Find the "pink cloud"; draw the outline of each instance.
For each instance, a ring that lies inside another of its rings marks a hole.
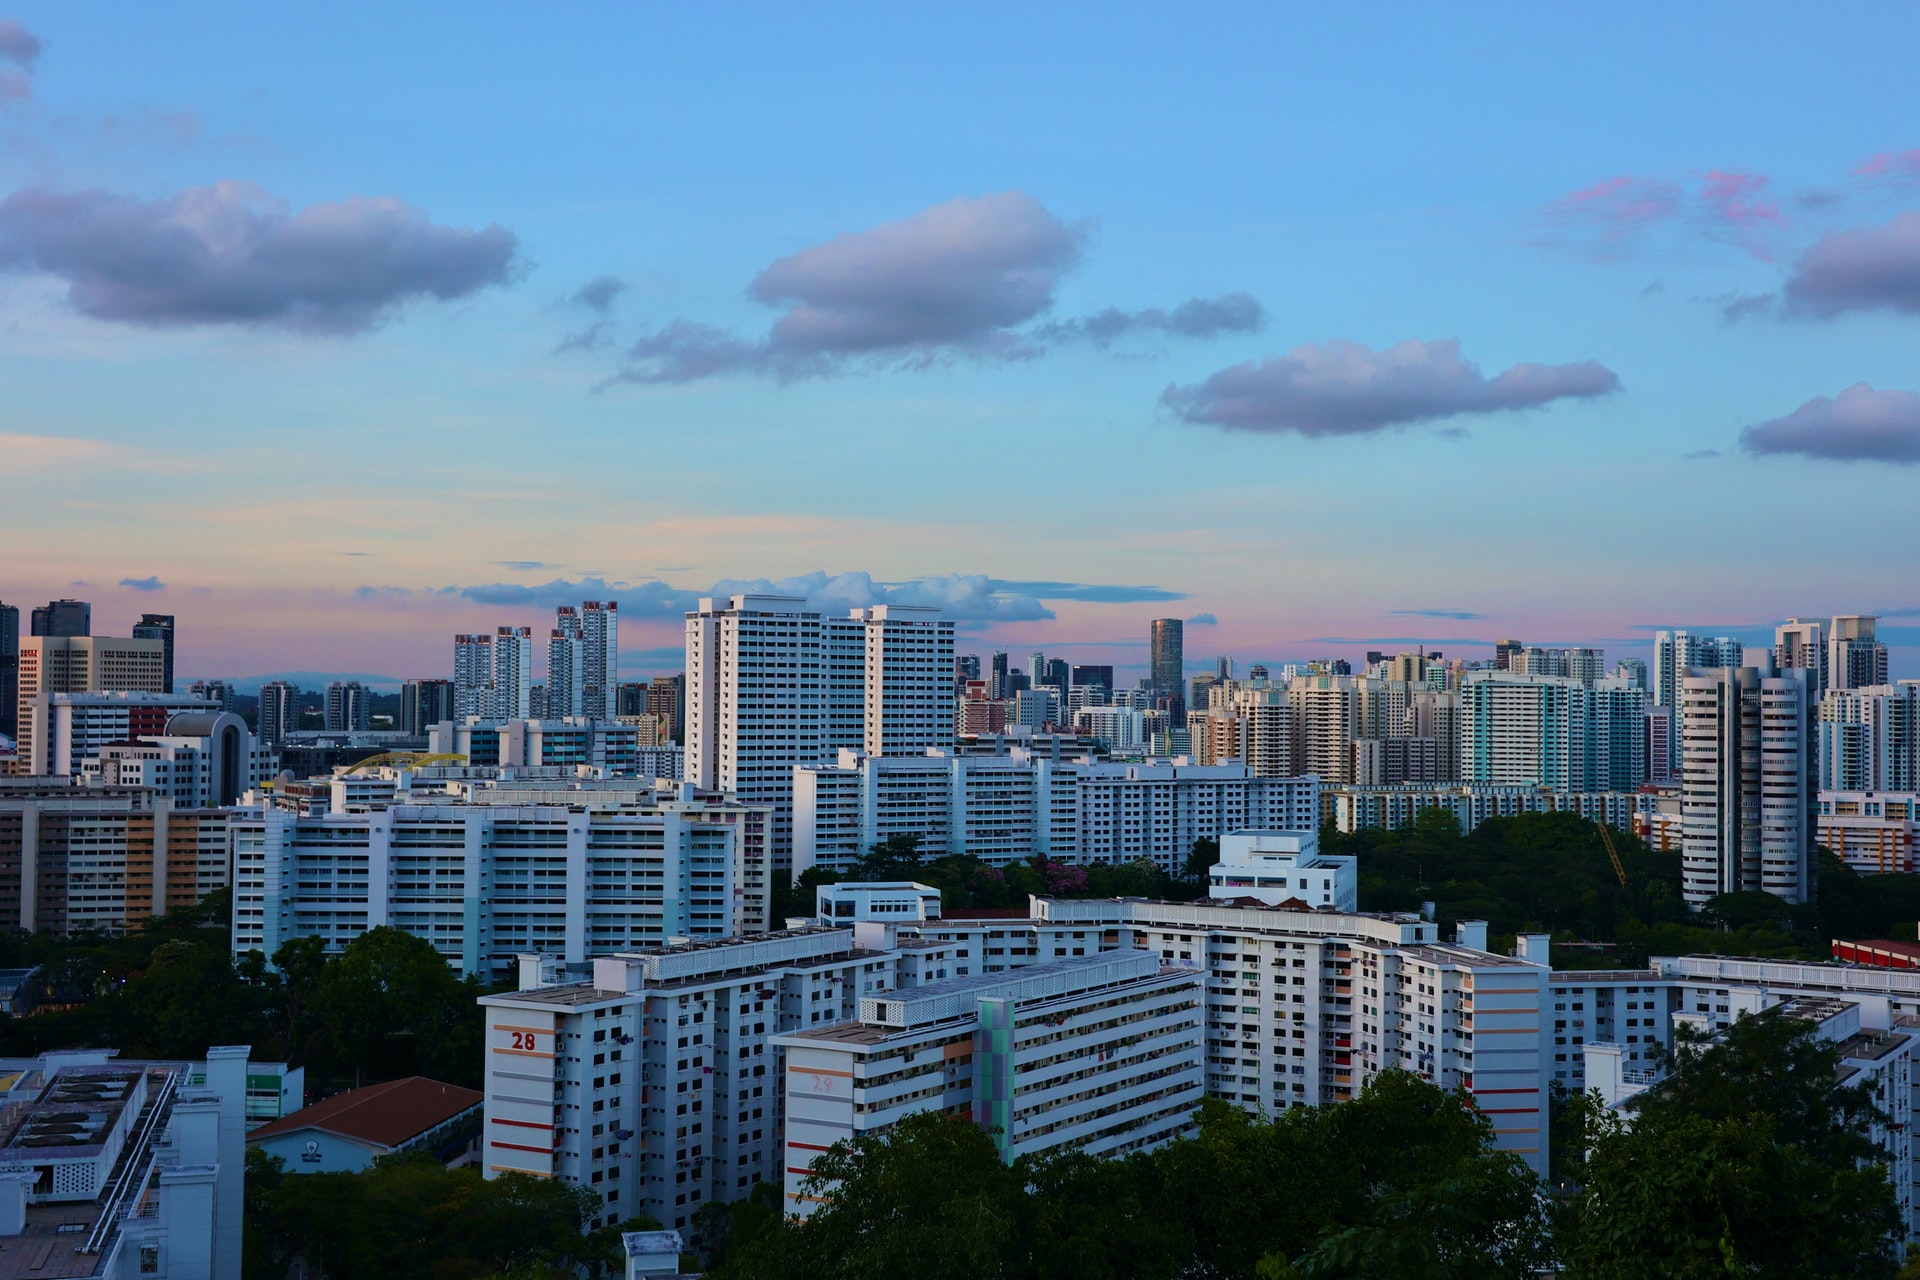
[[[1588,231],[1592,238],[1586,249],[1595,258],[1608,259],[1622,256],[1629,242],[1638,238],[1645,229],[1675,217],[1682,211],[1683,195],[1677,186],[1663,181],[1619,175],[1566,194],[1547,207],[1544,218],[1550,223]]]
[[[1764,175],[1735,171],[1708,171],[1700,183],[1696,198],[1702,216],[1712,228],[1708,234],[1732,241],[1757,258],[1772,262],[1776,252],[1767,239],[1770,229],[1785,228],[1788,223],[1777,201],[1764,198],[1771,179]]]
[[[1920,182],[1920,149],[1910,149],[1905,151],[1877,153],[1858,165],[1853,172],[1855,177],[1871,182],[1902,186]]]

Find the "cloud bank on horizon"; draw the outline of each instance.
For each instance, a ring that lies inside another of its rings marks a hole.
[[[783,595],[805,599],[811,607],[833,611],[884,605],[936,607],[957,622],[976,624],[1052,620],[1057,616],[1045,601],[1070,601],[1119,604],[1173,601],[1185,598],[1184,593],[1156,587],[1045,581],[1009,581],[981,574],[952,574],[894,582],[881,581],[867,571],[815,572],[781,578],[721,579],[705,590],[678,588],[659,580],[632,582],[589,576],[574,579],[556,578],[540,584],[494,583],[419,589],[391,586],[360,586],[354,593],[359,600],[399,602],[422,598],[455,599],[510,608],[552,608],[591,599],[617,599],[625,617],[674,617],[697,608],[701,597],[719,598],[739,594]]]

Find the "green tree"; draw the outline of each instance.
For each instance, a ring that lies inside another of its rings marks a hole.
[[[422,1074],[454,1083],[478,1083],[482,1039],[476,998],[481,992],[477,984],[457,978],[432,945],[402,930],[382,925],[359,936],[322,973],[309,1007],[327,1028],[335,1073],[350,1075],[356,1085],[367,1079],[389,1079],[408,1074]]]
[[[1182,869],[1182,879],[1203,883],[1207,880],[1212,867],[1219,862],[1220,848],[1218,840],[1210,837],[1200,837],[1195,840]]]
[[[1618,1280],[1647,1274],[1647,1259],[1658,1258],[1666,1276],[1869,1277],[1894,1275],[1893,1237],[1900,1215],[1879,1152],[1861,1130],[1879,1114],[1864,1086],[1842,1084],[1837,1077],[1838,1047],[1819,1039],[1813,1024],[1774,1012],[1742,1018],[1712,1041],[1683,1033],[1677,1039],[1667,1078],[1636,1099],[1626,1115],[1605,1109],[1592,1094],[1575,1106],[1586,1158],[1571,1171],[1579,1184],[1563,1211],[1556,1236],[1570,1276],[1583,1280]]]

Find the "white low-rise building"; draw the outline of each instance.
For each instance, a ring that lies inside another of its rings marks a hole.
[[[813,1158],[838,1142],[886,1132],[909,1114],[927,1111],[967,1114],[989,1131],[1004,1160],[1062,1148],[1115,1158],[1192,1132],[1194,1112],[1203,1095],[1203,995],[1201,974],[1138,950],[1116,950],[1029,966],[1005,974],[976,974],[864,998],[858,1020],[776,1037],[786,1054],[786,1195],[789,1211],[806,1214],[820,1198],[807,1189]]]
[[[1238,831],[1220,837],[1220,857],[1209,873],[1209,897],[1217,899],[1254,898],[1272,907],[1286,902],[1351,912],[1357,910],[1357,860],[1354,856],[1320,854],[1317,830],[1296,831]]]

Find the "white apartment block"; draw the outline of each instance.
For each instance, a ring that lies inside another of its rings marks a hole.
[[[787,1211],[805,1215],[824,1197],[806,1189],[813,1159],[837,1142],[886,1133],[909,1114],[931,1110],[968,1115],[988,1130],[1005,1161],[1061,1148],[1111,1158],[1154,1147],[1194,1131],[1194,1112],[1203,1096],[1202,975],[1145,952],[1125,949],[1039,963],[1013,972],[952,978],[865,997],[855,1021],[794,1031],[774,1039],[786,1056],[785,1190]]]
[[[1591,821],[1603,821],[1621,831],[1633,830],[1640,797],[1636,792],[1570,792],[1530,786],[1474,786],[1453,784],[1327,788],[1323,793],[1324,817],[1343,833],[1369,829],[1397,830],[1413,826],[1423,811],[1440,808],[1452,813],[1465,835],[1489,819],[1530,813],[1571,812]]]
[[[1690,908],[1697,910],[1719,893],[1763,890],[1792,902],[1810,901],[1813,889],[1813,821],[1817,800],[1813,755],[1814,739],[1806,669],[1775,670],[1769,650],[1748,650],[1753,665],[1695,671],[1681,681],[1681,813],[1683,833],[1683,891]]]
[[[775,1039],[783,1032],[847,1023],[857,1017],[863,999],[894,987],[895,954],[863,949],[848,928],[805,928],[732,941],[665,945],[595,958],[586,981],[564,981],[552,963],[532,954],[522,959],[520,992],[481,997],[486,1023],[484,1170],[489,1178],[509,1171],[563,1179],[594,1191],[604,1208],[596,1223],[613,1224],[643,1213],[671,1228],[685,1229],[701,1205],[744,1199],[754,1183],[783,1181],[783,1053]]]
[[[557,719],[591,714],[585,709],[584,685],[585,643],[578,612],[573,606],[559,606],[556,611],[556,624],[550,631],[547,650],[546,705],[543,717]],[[600,716],[599,708],[590,713]]]
[[[461,634],[455,636],[453,716],[457,719],[491,715],[493,707],[493,637],[482,634]],[[288,727],[297,727],[297,722]]]
[[[1819,704],[1818,741],[1819,786],[1824,791],[1920,791],[1920,681],[1908,680],[1895,684],[1830,690]]]
[[[1192,967],[1206,974],[1207,1094],[1266,1115],[1294,1105],[1319,1105],[1351,1099],[1378,1071],[1401,1067],[1447,1088],[1466,1086],[1493,1121],[1498,1147],[1521,1155],[1538,1173],[1545,1170],[1547,1077],[1541,1061],[1541,998],[1548,972],[1543,962],[1493,955],[1475,946],[1438,944],[1435,925],[1416,918],[1222,903],[1035,899],[1027,920],[957,918],[953,913],[901,931],[943,946],[941,968],[961,978],[1127,947],[1152,952],[1169,964]]]
[[[1146,718],[1149,713],[1125,707],[1096,706],[1082,708],[1073,714],[1073,729],[1076,734],[1105,743],[1109,751],[1118,754],[1142,750],[1147,744]]]
[[[863,704],[863,747],[868,756],[906,756],[953,747],[952,684],[955,667],[954,622],[942,618],[938,608],[885,605],[852,610],[849,621],[861,625],[865,661],[860,680]]]
[[[870,847],[895,835],[918,835],[925,857],[969,854],[999,866],[1041,854],[1057,862],[1124,863],[1147,858],[1169,873],[1181,872],[1196,840],[1243,829],[1295,830],[1318,829],[1320,783],[1313,777],[1261,778],[1239,763],[1210,766],[1058,760],[1016,748],[1008,755],[874,759],[845,752],[835,768],[795,769],[795,872],[817,865],[845,871]]]
[[[618,712],[618,601],[585,601],[579,614],[582,641],[580,702],[576,714],[595,718],[612,720]]]
[[[498,628],[492,646],[493,671],[487,714],[498,719],[529,718],[532,711],[533,664],[532,628],[528,627],[503,627]]]
[[[578,963],[592,956],[664,944],[669,938],[717,939],[742,933],[746,916],[739,828],[696,811],[589,807],[576,803],[398,805],[375,811],[304,815],[273,809],[236,815],[231,822],[234,874],[233,947],[238,956],[254,949],[270,956],[292,936],[319,936],[336,953],[369,928],[387,924],[424,938],[461,971],[488,977],[527,952],[544,952]]]
[[[1817,844],[1826,847],[1850,867],[1865,874],[1920,873],[1920,791],[1886,792],[1821,790],[1818,797],[1815,821]]]
[[[777,871],[790,867],[793,842],[793,773],[796,766],[815,767],[840,746],[858,746],[860,741],[835,742],[829,734],[829,633],[820,613],[800,598],[744,594],[724,600],[704,599],[686,621],[687,721],[684,730],[687,779],[702,788],[732,792],[744,803],[769,806],[774,812],[773,851]],[[850,734],[852,725],[842,723],[837,732]]]
[[[816,865],[844,872],[872,846],[900,835],[919,836],[921,854],[929,860],[957,853],[977,856],[997,866],[1028,859],[1038,853],[1063,862],[1077,857],[1080,763],[1054,761],[1017,749],[1006,756],[954,756],[941,754],[880,758],[845,749],[831,768],[796,768],[795,774],[794,874]]]
[[[1466,673],[1461,686],[1461,780],[1469,785],[1540,786],[1569,791],[1634,790],[1645,780],[1644,694],[1625,680],[1597,678],[1590,683],[1574,677],[1486,671]]]

